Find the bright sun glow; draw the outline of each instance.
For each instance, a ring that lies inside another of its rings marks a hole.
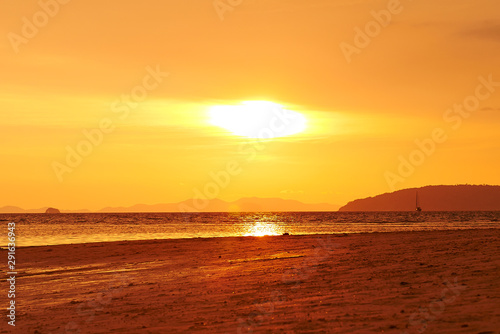
[[[254,225],[250,226],[248,231],[247,232],[244,236],[262,236],[275,235],[279,235],[281,234],[276,225],[268,223],[260,222],[256,222]]]
[[[289,136],[302,132],[306,129],[307,121],[303,115],[294,111],[284,109],[282,105],[276,103],[265,101],[246,101],[239,105],[223,105],[211,107],[209,111],[210,123],[223,128],[231,132],[235,135],[253,138],[273,138]]]

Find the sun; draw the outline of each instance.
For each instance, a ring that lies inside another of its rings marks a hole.
[[[248,229],[244,235],[245,236],[266,236],[279,235],[281,234],[278,227],[275,225],[271,223],[261,222],[255,222],[254,224],[248,227]]]
[[[283,137],[294,135],[304,131],[307,126],[307,121],[304,115],[295,111],[288,110],[279,104],[267,101],[246,101],[238,105],[222,105],[214,106],[209,109],[209,123],[216,126],[226,129],[235,135],[244,137],[265,139]]]

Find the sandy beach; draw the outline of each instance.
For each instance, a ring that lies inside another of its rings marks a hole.
[[[477,230],[337,235],[285,236],[163,240],[82,244],[19,248],[15,332],[20,333],[297,333],[500,333],[500,230]],[[10,333],[13,329],[4,318],[1,333]]]

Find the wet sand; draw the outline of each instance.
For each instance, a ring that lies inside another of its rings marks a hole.
[[[500,333],[500,229],[481,230],[358,234],[353,235],[287,236],[137,241],[18,248],[17,253],[18,270],[15,332],[4,318],[0,333],[312,333]]]

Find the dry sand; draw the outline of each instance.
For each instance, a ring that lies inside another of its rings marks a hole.
[[[496,333],[500,333],[500,230],[447,231],[319,236],[283,236],[139,241],[18,248],[17,315],[15,332],[3,319],[0,333],[211,333]]]

